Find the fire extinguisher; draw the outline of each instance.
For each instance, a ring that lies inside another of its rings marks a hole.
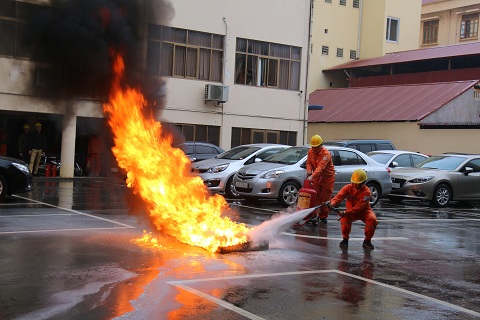
[[[45,175],[46,177],[50,177],[51,173],[51,167],[50,163],[47,163],[45,167]]]
[[[302,210],[315,207],[317,206],[316,202],[317,192],[313,187],[313,181],[305,179],[303,187],[299,190],[298,197],[297,206],[297,210]],[[298,223],[297,226],[300,225],[300,226],[310,222],[314,225],[318,225],[319,221],[318,215],[314,212],[317,210],[315,210],[301,222]]]
[[[57,175],[57,167],[58,166],[54,165],[52,167],[52,177],[56,177]]]

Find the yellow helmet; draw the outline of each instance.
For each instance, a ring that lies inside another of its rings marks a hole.
[[[36,122],[35,125],[35,127],[42,127],[42,124],[40,122]]]
[[[30,129],[30,125],[28,124],[24,124],[23,127],[25,129]]]
[[[323,143],[323,139],[318,135],[313,135],[311,139],[310,145],[313,147],[317,147]]]
[[[367,175],[364,169],[356,169],[352,174],[351,178],[351,182],[357,184],[364,183],[367,179]]]

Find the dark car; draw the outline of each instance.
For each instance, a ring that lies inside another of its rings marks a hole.
[[[375,139],[346,139],[344,140],[336,140],[324,141],[324,145],[338,146],[350,148],[358,150],[366,154],[371,151],[382,150],[395,150],[396,148],[393,143],[389,140]]]
[[[8,157],[0,156],[0,202],[8,195],[12,195],[14,193],[22,193],[31,190],[32,180],[32,175],[29,170],[27,163],[21,160]]]
[[[196,162],[198,161],[212,158],[224,152],[225,150],[213,144],[201,142],[196,142],[188,141],[176,146],[179,148],[190,158],[191,162]]]

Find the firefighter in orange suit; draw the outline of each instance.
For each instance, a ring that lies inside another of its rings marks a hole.
[[[352,221],[362,220],[365,224],[364,234],[365,232],[365,238],[363,243],[363,247],[371,250],[375,249],[371,241],[376,229],[378,222],[375,214],[372,210],[370,205],[371,193],[370,189],[365,184],[367,177],[366,172],[362,169],[356,169],[351,176],[351,184],[344,186],[332,200],[329,205],[331,207],[336,207],[346,198],[346,210],[341,212],[340,211],[341,221],[341,228],[343,240],[340,243],[340,247],[347,248],[348,244],[349,235],[351,231]]]
[[[325,148],[323,146],[323,139],[318,135],[313,135],[310,143],[311,147],[308,152],[306,167],[307,171],[307,179],[313,181],[313,188],[317,191],[316,204],[319,205],[324,202],[330,201],[332,196],[335,177],[335,171],[330,152]],[[329,211],[328,207],[323,206],[316,211],[316,212],[322,222],[327,224],[327,218]]]

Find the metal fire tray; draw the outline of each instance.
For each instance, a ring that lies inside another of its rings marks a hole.
[[[236,245],[224,247],[219,247],[217,251],[217,253],[222,253],[222,254],[226,253],[237,252],[260,251],[267,250],[269,249],[269,243],[268,241],[264,241],[254,245],[252,242],[248,241],[247,242]]]

